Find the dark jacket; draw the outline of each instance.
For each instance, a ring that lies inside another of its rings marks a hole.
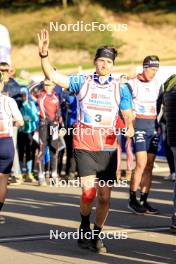
[[[20,85],[12,78],[10,78],[8,82],[4,84],[4,92],[7,92],[9,97],[13,98],[16,101],[19,108],[22,106],[22,103],[20,91]]]
[[[164,112],[164,117],[165,115],[167,133],[168,143],[171,147],[176,147],[176,82],[171,85],[173,86],[169,88],[171,89],[165,89],[164,96],[163,94]]]

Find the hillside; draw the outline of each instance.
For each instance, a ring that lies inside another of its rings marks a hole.
[[[158,10],[143,12],[120,12],[108,9],[98,3],[93,5],[90,3],[82,1],[81,5],[71,6],[65,9],[60,6],[48,7],[44,7],[34,10],[18,10],[15,12],[8,9],[0,9],[0,23],[8,27],[10,33],[13,46],[12,53],[12,61],[16,68],[30,68],[34,70],[40,67],[40,62],[38,57],[36,33],[44,27],[49,29],[50,21],[57,22],[60,24],[77,23],[77,21],[82,21],[85,23],[90,23],[93,21],[104,24],[115,24],[120,27],[123,24],[127,25],[127,31],[119,31],[114,32],[106,31],[101,31],[87,32],[83,31],[77,32],[66,31],[58,32],[54,31],[50,32],[51,41],[50,42],[50,58],[52,63],[56,65],[63,65],[63,67],[73,67],[76,65],[82,65],[86,67],[90,66],[92,62],[92,56],[96,47],[104,44],[115,45],[119,51],[119,64],[133,64],[142,60],[145,55],[152,54],[156,54],[164,61],[171,63],[176,59],[176,14],[173,12],[167,12],[162,10]]]

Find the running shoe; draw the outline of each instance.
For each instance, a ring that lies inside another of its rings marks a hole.
[[[47,182],[45,180],[43,181],[39,181],[38,184],[40,187],[46,187],[47,186]]]
[[[171,232],[176,233],[176,215],[175,213],[172,217],[172,223],[170,229]]]
[[[28,173],[26,176],[25,182],[36,182],[36,181],[32,173]]]
[[[175,181],[176,180],[176,176],[175,173],[170,174],[169,176],[165,176],[164,179],[164,180],[171,181]]]
[[[76,173],[70,172],[67,177],[68,180],[75,180],[76,179],[75,174]]]
[[[130,211],[138,215],[143,215],[146,211],[146,209],[136,200],[132,201],[129,201],[128,208]]]
[[[107,248],[103,242],[100,238],[96,238],[98,239],[92,239],[89,247],[90,250],[97,253],[106,253],[108,252]]]
[[[77,242],[79,247],[83,249],[89,249],[90,245],[91,236],[91,229],[89,228],[85,228],[83,229],[80,225],[79,232],[79,238]],[[90,235],[87,236],[87,239],[85,236],[86,232],[87,234],[89,231]]]
[[[20,185],[22,182],[20,179],[14,176],[12,176],[10,182],[11,185]]]
[[[160,213],[158,209],[153,208],[148,202],[145,202],[142,204],[143,206],[146,210],[145,214],[155,215]]]

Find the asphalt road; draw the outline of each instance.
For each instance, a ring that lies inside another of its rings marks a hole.
[[[171,222],[172,206],[173,183],[164,181],[162,175],[167,175],[167,172],[156,172],[159,176],[155,174],[150,197],[150,202],[156,207],[160,209],[160,215],[152,216],[137,216],[129,212],[127,208],[128,196],[128,187],[117,187],[113,189],[111,203],[110,213],[104,229],[105,233],[112,232],[116,234],[116,239],[109,239],[105,238],[104,242],[108,245],[109,253],[100,255],[86,250],[82,250],[77,247],[76,240],[57,236],[61,232],[68,236],[69,232],[77,232],[79,225],[80,218],[79,213],[79,202],[81,190],[80,187],[40,187],[34,184],[25,184],[17,186],[10,186],[6,203],[4,207],[3,214],[6,218],[6,223],[0,225],[0,249],[1,263],[12,264],[12,263],[23,264],[46,264],[50,263],[73,264],[81,263],[86,264],[97,263],[116,263],[120,264],[153,263],[175,263],[176,255],[176,236],[170,233],[169,228]],[[91,220],[93,224],[95,212],[94,207]]]

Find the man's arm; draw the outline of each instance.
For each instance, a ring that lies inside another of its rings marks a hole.
[[[22,126],[24,125],[24,121],[21,113],[17,105],[16,101],[12,98],[8,98],[9,100],[9,104],[8,104],[10,108],[13,119],[14,126],[18,126],[16,127]]]
[[[67,89],[69,86],[69,78],[65,75],[58,73],[51,65],[48,58],[49,39],[49,35],[48,31],[44,29],[45,30],[41,30],[41,32],[37,34],[38,38],[39,56],[40,54],[41,59],[41,63],[42,69],[46,77],[52,81],[65,89]]]
[[[122,114],[124,118],[127,129],[126,134],[127,137],[132,137],[134,136],[134,132],[133,119],[134,119],[132,111],[132,95],[129,89],[129,86],[125,84],[123,86],[121,83],[120,96],[121,98],[120,103],[120,107]]]
[[[127,129],[126,134],[127,137],[133,137],[134,135],[133,119],[133,114],[131,109],[127,109],[129,110],[121,110],[124,118]]]

